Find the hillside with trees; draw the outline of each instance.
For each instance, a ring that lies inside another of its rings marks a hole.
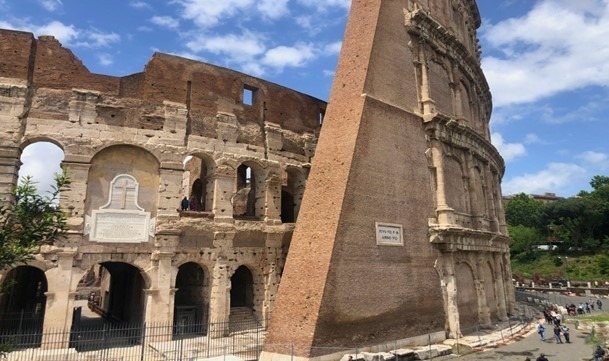
[[[523,193],[512,197],[506,205],[505,211],[510,235],[514,241],[511,248],[512,266],[515,278],[537,279],[560,279],[609,281],[609,177],[597,175],[593,177],[590,183],[592,191],[582,191],[576,196],[546,203],[536,200]]]

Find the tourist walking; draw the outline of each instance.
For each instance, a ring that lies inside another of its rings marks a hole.
[[[561,329],[559,325],[557,324],[555,324],[553,330],[556,342],[557,343],[563,343],[560,335],[561,333]]]
[[[596,302],[598,310],[601,311],[602,311],[602,306],[603,304],[601,300],[599,298]]]
[[[570,343],[570,338],[569,327],[568,327],[565,325],[564,324],[561,328],[563,335],[565,339],[566,343]]]
[[[541,322],[540,322],[537,327],[537,333],[540,335],[541,341],[545,341],[545,328]]]

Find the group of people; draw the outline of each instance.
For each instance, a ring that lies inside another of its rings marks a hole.
[[[595,307],[595,303],[599,311],[602,311],[602,307],[603,303],[599,298],[595,302],[591,300],[588,302],[581,302],[577,307],[574,303],[565,305],[566,308],[569,314],[573,316],[578,315],[582,315],[586,313],[589,314],[594,311]]]

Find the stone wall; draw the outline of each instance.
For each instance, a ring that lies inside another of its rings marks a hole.
[[[227,69],[165,54],[154,54],[143,72],[124,77],[115,77],[90,73],[77,57],[52,37],[43,36],[36,40],[31,33],[0,30],[0,51],[4,54],[0,64],[0,191],[4,199],[17,181],[21,152],[27,145],[41,141],[52,142],[64,151],[63,167],[69,168],[72,184],[61,193],[61,205],[68,213],[69,234],[66,238],[42,249],[30,266],[43,270],[48,281],[44,328],[70,328],[77,286],[83,276],[100,265],[109,270],[105,277],[125,277],[131,284],[142,285],[125,293],[125,298],[144,305],[141,310],[129,309],[128,314],[142,313],[141,322],[173,322],[177,272],[190,269],[198,269],[206,286],[184,291],[204,294],[185,298],[199,301],[211,320],[227,320],[230,316],[231,275],[243,265],[251,272],[253,299],[250,312],[261,318],[270,314],[295,222],[282,222],[281,213],[297,214],[326,103],[322,101],[266,81]],[[244,165],[255,173],[256,192],[252,196],[257,210],[252,216],[236,219],[234,209],[240,181],[238,171]],[[179,211],[183,196],[191,197],[196,180],[206,185],[199,188],[199,201],[204,207]],[[282,191],[290,193],[295,201],[282,205]],[[244,104],[245,91],[252,91],[252,104]],[[106,288],[112,289],[112,282],[105,280]]]

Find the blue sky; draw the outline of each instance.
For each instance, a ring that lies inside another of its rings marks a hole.
[[[609,173],[609,130],[606,117],[609,109],[609,0],[477,0],[484,21],[479,33],[483,53],[483,66],[493,93],[494,107],[491,125],[493,142],[505,158],[507,167],[503,182],[504,194],[552,192],[562,196],[573,196],[580,190],[589,188],[588,182],[593,175]],[[153,52],[159,51],[187,57],[242,71],[324,99],[328,97],[349,7],[350,0],[114,0],[94,1],[72,0],[0,0],[0,27],[30,31],[38,35],[53,35],[69,48],[94,72],[121,76],[141,71]],[[37,161],[22,172],[36,175],[46,162],[35,149],[26,149],[24,156]]]

